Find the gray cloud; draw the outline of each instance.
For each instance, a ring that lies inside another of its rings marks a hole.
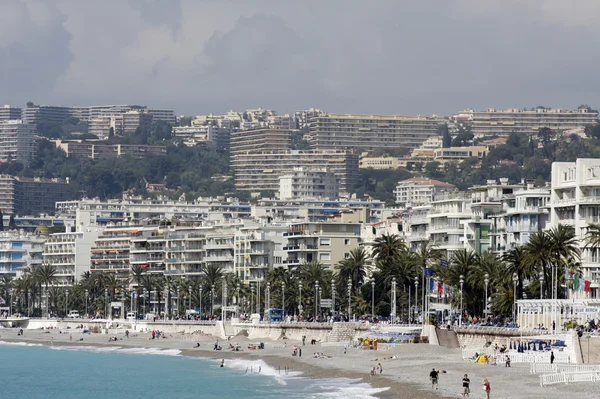
[[[582,103],[599,106],[600,98],[595,68],[599,63],[600,28],[593,17],[600,12],[600,4],[593,0],[582,0],[571,6],[561,0],[534,0],[527,2],[512,0],[482,2],[477,0],[418,1],[382,0],[367,2],[355,0],[286,2],[262,0],[247,1],[135,0],[121,3],[117,13],[112,2],[79,2],[59,0],[58,9],[48,6],[46,21],[30,34],[40,35],[50,65],[40,61],[30,66],[43,81],[19,91],[10,79],[0,80],[0,90],[14,98],[39,96],[60,103],[132,102],[174,108],[180,113],[190,114],[262,106],[285,112],[313,106],[336,112],[371,112],[409,114],[449,114],[464,108],[506,107],[542,105],[573,108]],[[7,44],[0,39],[1,51],[23,47],[31,52],[28,36],[15,36],[14,42]],[[31,76],[13,66],[13,78]],[[69,48],[74,58],[69,65]],[[49,95],[58,74],[60,78]]]
[[[65,17],[56,6],[40,2],[29,2],[17,0],[5,0],[0,3],[0,64],[2,73],[0,75],[0,90],[4,95],[3,102],[14,104],[22,104],[30,100],[47,97],[52,91],[58,78],[66,71],[72,58],[69,48],[71,36],[64,26]]]

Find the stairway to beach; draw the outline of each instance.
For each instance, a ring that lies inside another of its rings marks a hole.
[[[436,329],[436,333],[439,345],[443,347],[450,348],[460,348],[460,347],[457,335],[454,330],[440,329]]]

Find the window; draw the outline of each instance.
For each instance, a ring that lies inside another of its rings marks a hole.
[[[349,259],[350,257],[350,253],[344,253],[344,259]]]
[[[327,238],[321,238],[319,243],[321,247],[322,246],[330,246],[331,244],[331,239]]]
[[[346,238],[345,240],[344,238],[344,245],[350,245],[351,243],[351,239]]]
[[[324,252],[319,254],[319,260],[322,261],[330,261],[331,259],[331,253],[329,252]]]

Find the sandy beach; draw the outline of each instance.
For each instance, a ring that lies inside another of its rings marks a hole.
[[[219,340],[219,344],[226,348],[232,343],[240,345],[244,351],[236,352],[229,350],[213,351],[216,338],[206,335],[186,334],[168,334],[167,338],[151,340],[151,333],[134,332],[127,338],[122,334],[118,335],[118,341],[109,342],[110,335],[94,334],[84,334],[79,330],[26,330],[24,336],[17,336],[17,329],[1,329],[0,341],[38,343],[46,345],[64,346],[71,345],[175,349],[180,350],[182,355],[221,359],[231,359],[262,360],[283,374],[286,369],[309,378],[334,378],[341,377],[361,380],[375,387],[389,387],[386,391],[377,395],[382,398],[418,398],[461,397],[463,375],[468,374],[471,381],[471,398],[483,398],[484,394],[481,383],[484,378],[489,378],[492,388],[491,398],[562,398],[566,395],[577,397],[591,397],[596,387],[592,382],[541,388],[538,375],[530,375],[528,364],[515,364],[510,368],[474,363],[462,360],[459,351],[426,344],[407,344],[383,351],[368,351],[352,348],[334,347],[309,344],[310,336],[302,350],[302,357],[291,356],[293,345],[302,346],[301,342],[291,340],[279,341],[264,340],[265,350],[248,350],[248,344],[259,342],[242,336],[234,337],[229,341]],[[441,371],[438,390],[432,389],[428,376],[433,367]],[[372,379],[369,374],[371,368],[379,363],[383,366],[383,374]],[[313,358],[314,352],[322,352],[326,358]],[[199,342],[200,348],[193,348]]]

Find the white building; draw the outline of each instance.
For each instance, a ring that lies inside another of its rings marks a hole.
[[[197,125],[195,126],[178,126],[172,128],[172,134],[174,138],[181,139],[185,145],[189,146],[193,146],[200,143],[211,143],[215,140],[215,136],[214,129],[220,129],[210,125]]]
[[[427,216],[429,223],[428,229],[429,239],[433,248],[439,250],[446,259],[451,259],[454,253],[464,247],[463,236],[464,238],[464,231],[463,222],[471,218],[471,199],[467,192],[444,192],[436,195],[431,203]]]
[[[313,199],[338,199],[340,189],[339,180],[334,174],[323,168],[301,168],[294,168],[291,173],[280,176],[279,180],[280,184],[279,195],[280,199],[294,199],[298,198]]]
[[[71,286],[80,279],[83,273],[90,271],[91,257],[91,249],[94,245],[99,233],[98,228],[89,228],[75,232],[58,233],[50,235],[44,245],[43,260],[44,264],[48,264],[54,266],[57,271],[57,286]]]
[[[600,262],[599,256],[600,248],[585,248],[586,243],[585,238],[590,224],[596,224],[600,222],[599,216],[600,212],[600,159],[577,159],[576,162],[554,162],[552,166],[552,172],[550,206],[550,228],[561,224],[573,226],[582,251],[581,260],[581,267],[584,279],[592,282],[591,286],[592,290],[591,295],[592,299],[598,297]],[[575,294],[579,298],[590,297],[590,294],[582,292]]]
[[[12,160],[21,162],[27,164],[32,160],[36,152],[36,147],[35,138],[36,128],[34,124],[26,124],[19,120],[9,120],[7,121],[0,121],[0,162],[4,162]]]
[[[31,270],[41,264],[44,238],[34,234],[26,233],[22,231],[4,231],[0,233],[0,276],[8,275],[14,278],[18,273],[27,269]]]
[[[433,200],[435,194],[442,192],[455,190],[455,186],[451,184],[436,180],[419,177],[416,177],[405,180],[399,182],[394,191],[396,198],[396,204],[404,207],[427,204]]]

